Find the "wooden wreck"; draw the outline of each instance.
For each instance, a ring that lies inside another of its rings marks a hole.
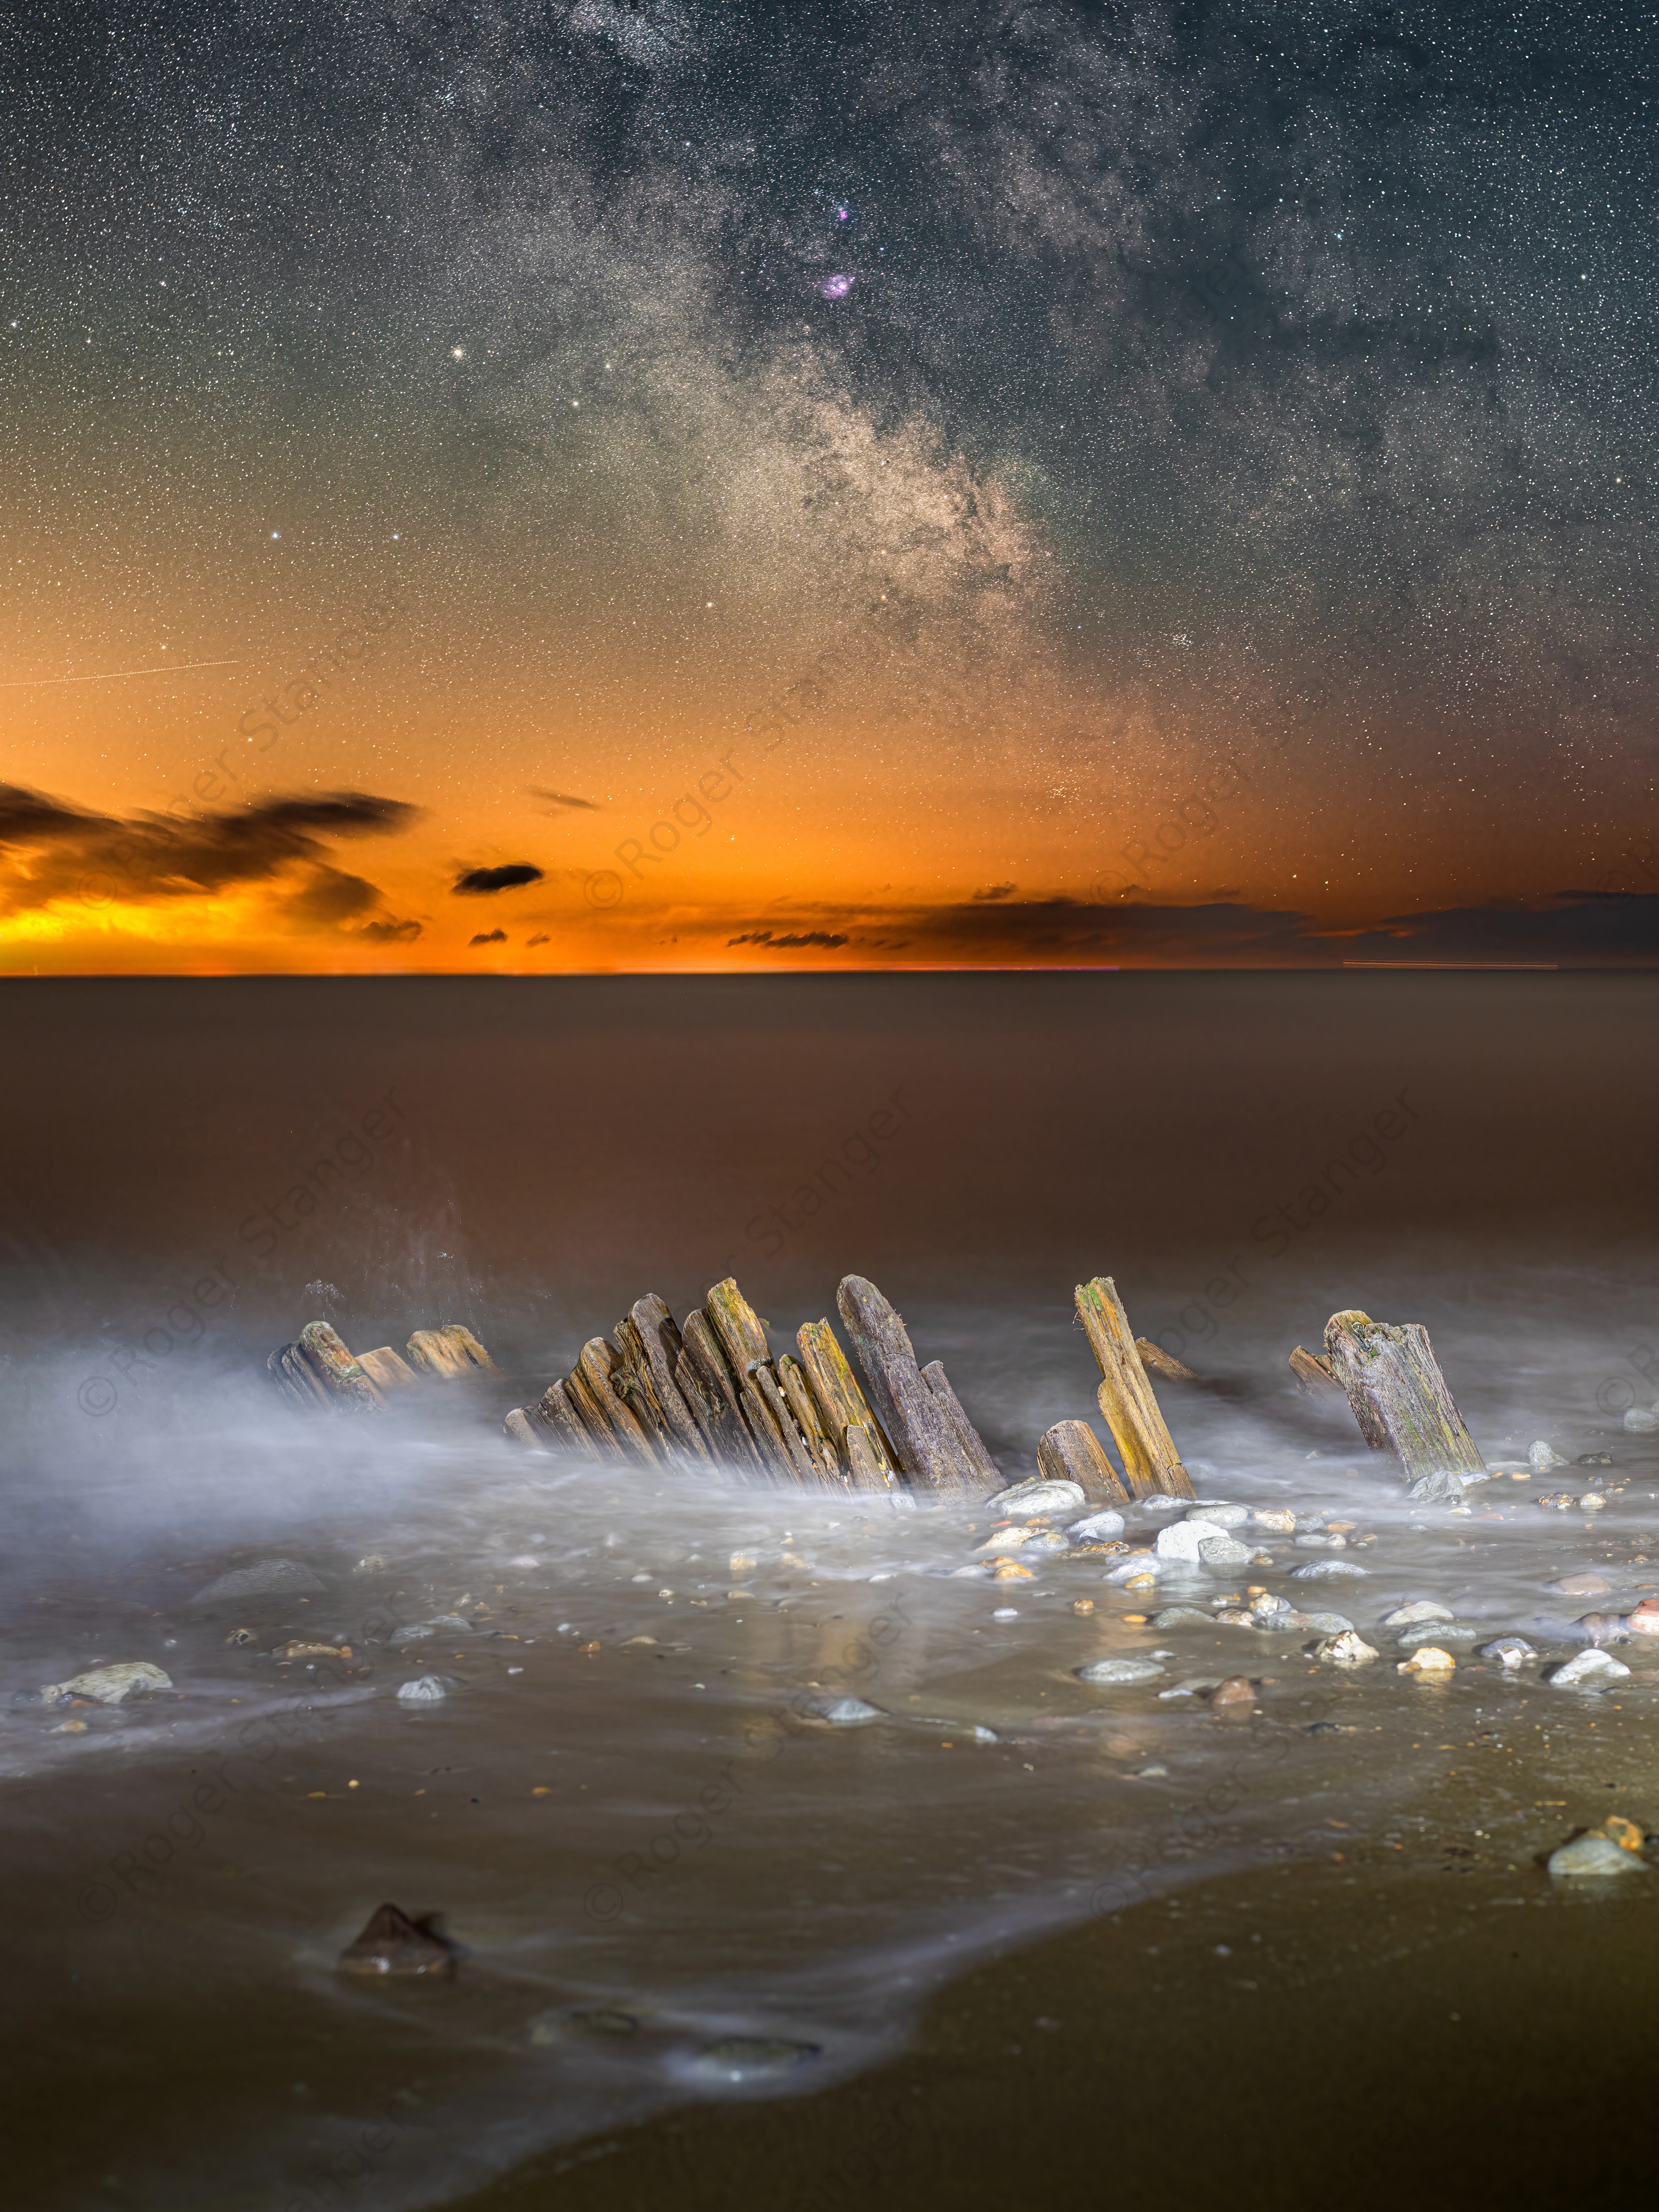
[[[840,1283],[836,1307],[853,1353],[850,1359],[828,1317],[800,1325],[792,1350],[775,1353],[768,1328],[731,1277],[715,1285],[682,1323],[654,1291],[637,1300],[611,1332],[586,1342],[569,1371],[504,1417],[504,1433],[521,1447],[637,1467],[720,1468],[758,1486],[975,1501],[1003,1488],[1006,1480],[937,1359],[921,1364],[902,1318],[872,1282],[850,1274]],[[1195,1381],[1190,1370],[1132,1329],[1113,1279],[1103,1276],[1075,1287],[1074,1307],[1101,1371],[1096,1396],[1122,1472],[1087,1421],[1066,1418],[1048,1429],[1036,1449],[1040,1475],[1076,1482],[1091,1504],[1123,1505],[1146,1498],[1196,1498],[1150,1380]],[[1290,1363],[1302,1389],[1345,1389],[1368,1443],[1396,1455],[1408,1478],[1485,1471],[1420,1327],[1380,1324],[1352,1311],[1331,1318],[1323,1358],[1297,1346]],[[500,1375],[489,1352],[468,1328],[454,1323],[415,1332],[401,1355],[390,1346],[355,1355],[329,1323],[315,1321],[269,1358],[271,1377],[299,1405],[375,1413],[420,1388]]]

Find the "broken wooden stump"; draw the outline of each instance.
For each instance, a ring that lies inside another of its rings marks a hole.
[[[1340,1391],[1343,1388],[1335,1376],[1329,1360],[1322,1356],[1310,1352],[1298,1344],[1289,1354],[1287,1362],[1296,1379],[1297,1388],[1304,1395],[1317,1395],[1323,1390]]]
[[[416,1331],[409,1340],[407,1349],[410,1363],[416,1369],[446,1380],[453,1380],[480,1371],[493,1374],[499,1372],[487,1351],[467,1328],[451,1322],[437,1329]]]
[[[391,1346],[384,1346],[359,1355],[359,1363],[372,1385],[386,1399],[398,1391],[415,1386],[418,1381],[416,1372]]]
[[[1129,1504],[1129,1497],[1097,1437],[1086,1422],[1070,1419],[1054,1425],[1040,1440],[1037,1451],[1038,1474],[1045,1479],[1077,1482],[1090,1502],[1115,1506]]]
[[[1190,1499],[1196,1496],[1154,1396],[1123,1307],[1111,1278],[1099,1277],[1075,1287],[1075,1304],[1103,1376],[1097,1399],[1118,1449],[1131,1493],[1136,1498],[1160,1493]]]
[[[1156,1343],[1144,1337],[1135,1337],[1134,1348],[1146,1370],[1168,1381],[1196,1382],[1199,1378],[1193,1370]]]
[[[920,1371],[942,1411],[963,1461],[971,1468],[977,1478],[995,1490],[1002,1486],[1005,1478],[962,1407],[948,1379],[942,1361],[934,1359]]]
[[[923,1375],[902,1319],[884,1295],[865,1278],[848,1275],[840,1285],[836,1303],[868,1383],[878,1416],[898,1455],[902,1472],[935,1492],[979,1492],[986,1480],[981,1465],[989,1455],[958,1407],[953,1414],[954,1393],[948,1407]],[[965,1425],[976,1453],[959,1433]]]
[[[846,1455],[853,1473],[848,1432],[855,1426],[860,1431],[860,1469],[868,1463],[883,1477],[879,1487],[890,1488],[897,1462],[890,1441],[883,1432],[827,1319],[801,1324],[796,1335],[801,1362],[810,1379],[813,1393],[828,1421],[830,1436]],[[860,1479],[854,1487],[872,1486]]]
[[[270,1355],[267,1370],[292,1398],[307,1406],[357,1411],[376,1411],[384,1402],[384,1395],[329,1322],[317,1321],[305,1325],[297,1341]]]
[[[1365,1442],[1372,1449],[1389,1451],[1396,1457],[1408,1484],[1433,1477],[1488,1473],[1444,1380],[1425,1329],[1419,1324],[1396,1325],[1374,1322],[1363,1312],[1352,1310],[1335,1313],[1327,1324],[1324,1340],[1333,1374],[1345,1391]]]
[[[752,1482],[842,1492],[896,1487],[890,1451],[826,1322],[802,1331],[803,1357],[772,1358],[767,1329],[732,1278],[714,1285],[681,1328],[665,1301],[653,1292],[636,1302],[611,1338],[590,1339],[569,1376],[549,1386],[538,1403],[514,1409],[502,1424],[509,1438],[546,1451],[561,1447],[641,1466],[722,1467]]]
[[[452,1381],[465,1376],[499,1372],[487,1351],[467,1328],[451,1322],[436,1330],[417,1331],[409,1342],[412,1365],[389,1346],[355,1356],[331,1324],[319,1321],[307,1324],[296,1342],[271,1353],[267,1362],[268,1372],[293,1400],[311,1408],[363,1411],[381,1409],[395,1398],[431,1380]]]

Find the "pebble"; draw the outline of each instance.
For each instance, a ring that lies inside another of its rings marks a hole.
[[[1206,1522],[1222,1529],[1229,1529],[1243,1525],[1250,1519],[1250,1509],[1241,1504],[1224,1503],[1217,1503],[1190,1508],[1185,1517],[1189,1522]]]
[[[1067,1480],[1034,1476],[1005,1489],[983,1502],[981,1510],[994,1511],[1021,1511],[1033,1513],[1075,1511],[1088,1502],[1080,1485]]]
[[[1477,1627],[1447,1618],[1432,1621],[1429,1626],[1429,1632],[1443,1641],[1459,1644],[1474,1644],[1483,1632]],[[1412,1644],[1421,1637],[1425,1625],[1419,1622],[1396,1632],[1396,1642],[1402,1645]]]
[[[1160,1630],[1187,1625],[1210,1626],[1218,1617],[1194,1607],[1178,1604],[1164,1609],[1152,1615],[1152,1625]]]
[[[1529,1445],[1528,1455],[1529,1463],[1535,1472],[1545,1472],[1553,1468],[1567,1464],[1567,1461],[1555,1451],[1547,1440],[1537,1439]]]
[[[1154,1762],[1134,1771],[1134,1778],[1167,1778],[1169,1772],[1167,1766],[1160,1763]]]
[[[447,1679],[437,1674],[431,1674],[404,1682],[396,1693],[400,1702],[416,1704],[442,1701],[448,1693],[449,1684]]]
[[[1355,1667],[1370,1663],[1379,1657],[1379,1652],[1365,1642],[1356,1631],[1347,1630],[1323,1638],[1313,1647],[1313,1656],[1322,1662],[1345,1667]]]
[[[998,1553],[1023,1547],[1042,1532],[1036,1527],[1016,1526],[996,1531],[975,1547],[976,1553]]]
[[[1088,1516],[1070,1524],[1066,1533],[1074,1539],[1085,1541],[1101,1541],[1121,1536],[1125,1525],[1124,1515],[1114,1510],[1106,1510]]]
[[[1565,1492],[1544,1494],[1534,1502],[1541,1509],[1564,1511],[1573,1510],[1576,1501],[1572,1493]]]
[[[1033,1571],[1011,1559],[997,1559],[992,1565],[992,1578],[999,1580],[1020,1579],[1033,1579]]]
[[[1138,1501],[1139,1507],[1145,1511],[1163,1512],[1188,1508],[1191,1503],[1189,1499],[1164,1493],[1152,1493]]]
[[[1578,1510],[1588,1513],[1597,1512],[1605,1510],[1607,1501],[1605,1496],[1598,1492],[1589,1492],[1580,1497],[1577,1501]]]
[[[1220,1570],[1249,1565],[1255,1556],[1250,1547],[1224,1533],[1209,1537],[1200,1544],[1199,1556],[1202,1565],[1212,1570]]]
[[[1291,1534],[1295,1530],[1297,1516],[1291,1510],[1277,1509],[1257,1509],[1251,1516],[1254,1525],[1277,1534]]]
[[[1631,1640],[1625,1621],[1618,1615],[1601,1613],[1591,1613],[1581,1617],[1573,1626],[1595,1647],[1613,1642]]]
[[[1573,1595],[1598,1595],[1610,1593],[1612,1583],[1593,1571],[1571,1574],[1547,1583],[1545,1588],[1553,1592]]]
[[[1074,1671],[1080,1680],[1095,1685],[1127,1685],[1144,1683],[1162,1677],[1164,1670],[1162,1665],[1149,1659],[1106,1659],[1091,1663]]]
[[[1437,1646],[1429,1645],[1418,1648],[1409,1659],[1398,1662],[1397,1671],[1420,1674],[1443,1675],[1455,1672],[1456,1662],[1450,1653]]]
[[[1425,1600],[1413,1601],[1400,1606],[1386,1616],[1382,1624],[1384,1628],[1393,1630],[1417,1622],[1430,1620],[1450,1622],[1455,1617],[1451,1609],[1436,1601]]]
[[[1314,1631],[1323,1635],[1335,1636],[1348,1632],[1357,1632],[1354,1624],[1346,1617],[1334,1613],[1317,1612],[1311,1613],[1297,1613],[1291,1616],[1292,1624],[1298,1629]]]
[[[581,2040],[632,2036],[640,2025],[635,2017],[613,2008],[600,2008],[561,2013],[552,2012],[539,2016],[531,2024],[530,2043],[542,2046],[572,2039]]]
[[[1038,1529],[1030,1534],[1024,1547],[1028,1553],[1065,1553],[1072,1549],[1067,1537],[1060,1533],[1051,1529]]]
[[[1074,1614],[1084,1616],[1092,1614],[1095,1609],[1093,1601],[1086,1598],[1079,1598],[1073,1601],[1072,1608]]]
[[[1650,1433],[1659,1430],[1659,1414],[1651,1410],[1632,1407],[1625,1413],[1622,1424],[1628,1432]]]
[[[724,2039],[705,2047],[692,2062],[691,2070],[702,2077],[736,2082],[766,2078],[794,2069],[820,2055],[821,2045],[777,2039],[733,2037]]]
[[[1218,1540],[1215,1530],[1205,1524],[1184,1520],[1167,1525],[1160,1529],[1155,1540],[1154,1550],[1159,1559],[1197,1565],[1200,1563],[1200,1545],[1231,1539]]]
[[[41,1686],[41,1702],[50,1705],[73,1697],[87,1698],[106,1705],[121,1705],[129,1696],[173,1687],[171,1679],[161,1668],[148,1662],[118,1663],[92,1669],[60,1684]]]
[[[857,1697],[850,1696],[837,1699],[820,1710],[820,1717],[831,1725],[838,1727],[860,1726],[887,1717],[883,1710]]]
[[[459,1954],[456,1948],[440,1933],[431,1915],[417,1923],[393,1904],[385,1904],[374,1913],[357,1937],[341,1952],[337,1965],[343,1971],[375,1976],[449,1975],[453,1972]]]
[[[1593,1646],[1552,1669],[1547,1679],[1553,1687],[1568,1690],[1584,1688],[1597,1689],[1630,1675],[1630,1668],[1605,1651]]]
[[[1291,1571],[1291,1578],[1299,1580],[1328,1579],[1343,1577],[1364,1577],[1369,1571],[1358,1565],[1342,1560],[1327,1560],[1301,1565]]]
[[[1010,1606],[994,1609],[992,1615],[993,1619],[998,1620],[1010,1620],[1018,1618],[1018,1609]]]
[[[1528,1659],[1537,1656],[1534,1648],[1523,1638],[1511,1636],[1498,1638],[1481,1647],[1478,1656],[1484,1659],[1493,1661],[1507,1668],[1518,1668]]]
[[[1636,1872],[1645,1873],[1651,1871],[1644,1861],[1604,1832],[1592,1832],[1570,1840],[1552,1853],[1547,1862],[1547,1873],[1557,1878],[1606,1877]]]
[[[1626,1618],[1626,1626],[1634,1633],[1643,1635],[1659,1635],[1659,1599],[1647,1598],[1641,1601]]]
[[[1346,1547],[1346,1539],[1345,1535],[1321,1528],[1296,1535],[1293,1540],[1296,1548],[1343,1549]]]
[[[1428,1502],[1444,1497],[1449,1497],[1460,1501],[1466,1497],[1464,1479],[1455,1471],[1444,1470],[1425,1475],[1411,1485],[1407,1492],[1407,1498],[1415,1502]]]
[[[312,1593],[323,1591],[327,1586],[307,1565],[280,1558],[222,1575],[196,1595],[189,1602],[195,1606],[245,1595],[281,1592]]]
[[[1212,1692],[1209,1701],[1212,1710],[1247,1705],[1253,1706],[1256,1701],[1256,1691],[1248,1678],[1232,1677],[1221,1681]]]

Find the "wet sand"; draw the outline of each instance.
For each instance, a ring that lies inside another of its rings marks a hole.
[[[1539,1860],[1573,1826],[1656,1802],[1659,1784],[1644,1729],[1635,1723],[1505,1777],[1510,1789],[1569,1802],[1538,1809],[1501,1863],[1474,1830],[1491,1811],[1480,1753],[1413,1806],[1429,1824],[1409,1854],[1358,1844],[1206,1883],[1080,1927],[969,1972],[933,2002],[902,2057],[825,2093],[682,2110],[625,2134],[602,2135],[534,2163],[457,2206],[456,2212],[703,2212],[744,2203],[787,2208],[1145,2204],[1199,2190],[1246,2209],[1319,2202],[1380,2212],[1405,2204],[1560,2206],[1651,2185],[1648,2112],[1659,2041],[1652,1988],[1659,1959],[1659,1875],[1574,1890],[1551,1883]]]

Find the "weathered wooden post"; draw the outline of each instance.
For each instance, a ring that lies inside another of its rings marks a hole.
[[[1137,1498],[1159,1493],[1190,1499],[1196,1496],[1153,1394],[1122,1304],[1111,1279],[1101,1277],[1075,1287],[1075,1304],[1103,1374],[1097,1400],[1117,1447],[1132,1495]]]
[[[1445,1382],[1425,1329],[1419,1324],[1396,1325],[1374,1322],[1362,1311],[1349,1310],[1334,1314],[1327,1324],[1324,1340],[1334,1374],[1345,1390],[1363,1436],[1371,1449],[1392,1451],[1409,1483],[1437,1474],[1486,1474],[1488,1470]]]
[[[944,1492],[981,1490],[986,1478],[959,1438],[957,1422],[921,1372],[902,1320],[878,1289],[861,1276],[847,1276],[839,1287],[836,1304],[864,1371],[880,1423],[899,1455],[902,1472],[928,1487]]]
[[[1079,1484],[1090,1501],[1115,1506],[1129,1503],[1129,1497],[1094,1431],[1083,1420],[1069,1419],[1054,1425],[1038,1443],[1037,1461],[1040,1474],[1050,1480],[1066,1480]]]

